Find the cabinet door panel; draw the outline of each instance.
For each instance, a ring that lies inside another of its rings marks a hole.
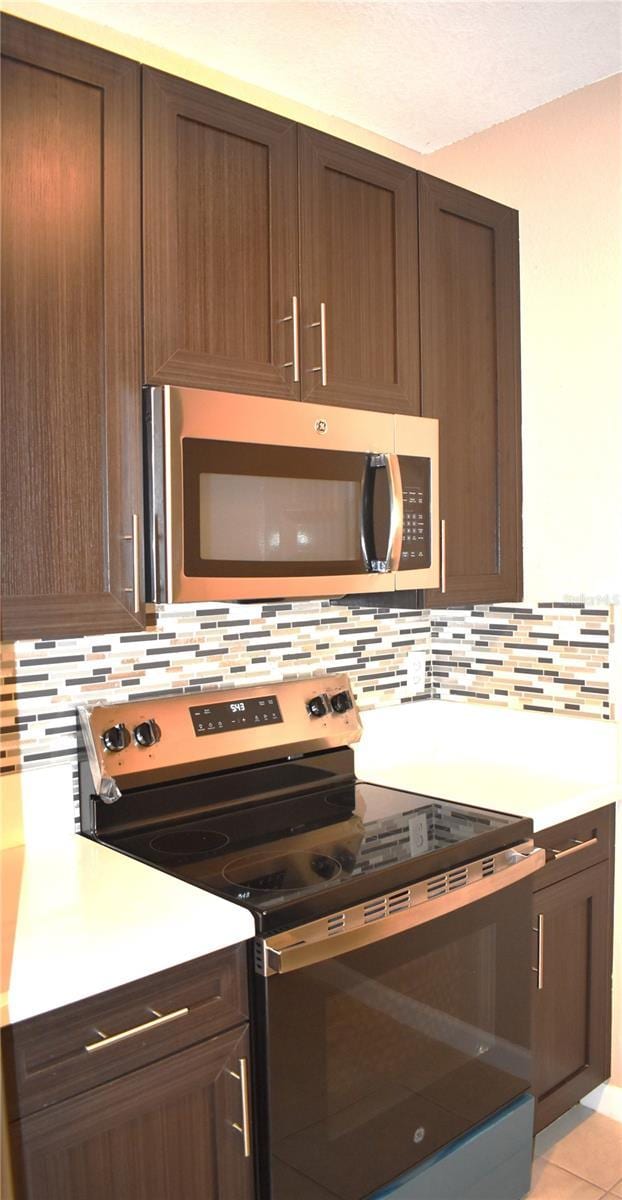
[[[294,380],[293,356],[292,297],[298,293],[296,156],[296,132],[293,123],[185,81],[145,68],[143,74],[144,165],[145,323],[146,379],[152,383],[169,383],[288,398],[299,398],[299,386]]]
[[[540,926],[542,974],[540,990],[534,973],[534,1091],[537,1101],[536,1130],[548,1124],[606,1078],[609,1072],[611,1003],[611,916],[610,863],[604,862],[535,893],[533,901],[534,930]]]
[[[115,1081],[14,1123],[11,1127],[24,1200],[143,1200],[249,1200],[253,1194],[251,1158],[244,1158],[242,1136],[232,1125],[242,1123],[240,1085],[230,1072],[239,1073],[239,1058],[248,1058],[248,1033],[246,1025]]]
[[[441,515],[445,522],[446,589],[426,592],[426,602],[432,606],[520,599],[522,595],[519,339],[518,244],[517,214],[512,210],[432,177],[419,175],[422,415],[440,418],[440,469]]]
[[[303,398],[325,403],[409,413],[418,413],[418,351],[416,193],[416,172],[317,132],[301,128],[299,134],[301,206],[301,238]],[[322,384],[320,309],[322,302],[326,307],[326,385]]]
[[[2,584],[5,637],[83,634],[141,627],[141,608],[135,604],[135,569],[139,550],[132,541],[141,519],[140,339],[139,68],[134,63],[4,15],[2,88],[3,264],[2,315],[3,436],[2,441]]]

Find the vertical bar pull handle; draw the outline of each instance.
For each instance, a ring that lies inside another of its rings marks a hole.
[[[243,1136],[244,1158],[249,1158],[251,1154],[250,1119],[249,1102],[248,1067],[246,1058],[239,1058],[239,1073],[227,1068],[228,1074],[240,1083],[242,1107],[242,1124],[235,1122],[231,1123],[232,1128]]]
[[[542,991],[544,984],[544,914],[538,913],[537,924],[532,930],[537,934],[537,966],[531,968],[537,977],[537,989]]]
[[[298,297],[294,295],[292,298],[292,311],[291,315],[280,319],[279,323],[292,322],[293,354],[293,359],[282,364],[283,367],[293,367],[293,381],[297,383],[300,379],[299,327]]]
[[[140,523],[138,514],[134,513],[132,517],[132,534],[123,535],[123,541],[131,541],[133,544],[133,568],[132,585],[124,589],[125,592],[132,594],[133,600],[133,609],[134,613],[140,613],[140,606],[141,550]]]
[[[443,594],[446,592],[446,537],[446,520],[442,519],[440,524],[441,544],[441,574],[440,589]]]
[[[320,302],[320,320],[309,324],[308,329],[319,328],[320,332],[321,365],[317,367],[313,367],[308,369],[310,373],[321,373],[321,383],[323,387],[327,386],[327,327],[326,306],[326,302]]]

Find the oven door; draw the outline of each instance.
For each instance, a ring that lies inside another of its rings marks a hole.
[[[462,908],[340,955],[258,980],[258,1004],[266,1025],[267,1041],[257,1048],[268,1083],[256,1106],[266,1122],[258,1141],[269,1147],[261,1164],[262,1200],[364,1200],[522,1094],[530,1083],[531,879],[524,878]]]

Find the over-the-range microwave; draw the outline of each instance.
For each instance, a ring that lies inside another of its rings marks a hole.
[[[147,480],[147,567],[149,599],[164,603],[222,600],[242,601],[429,588],[439,585],[438,421],[432,419],[177,387],[146,388],[145,409]]]

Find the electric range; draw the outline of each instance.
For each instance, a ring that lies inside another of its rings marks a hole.
[[[254,1053],[253,1081],[258,1190],[262,1200],[361,1200],[400,1185],[439,1153],[525,1094],[529,1086],[530,876],[542,864],[544,853],[533,846],[531,821],[356,779],[352,746],[361,737],[361,722],[347,676],[336,674],[268,686],[158,698],[79,710],[85,747],[80,766],[82,831],[108,846],[251,910],[257,935],[250,949]]]

